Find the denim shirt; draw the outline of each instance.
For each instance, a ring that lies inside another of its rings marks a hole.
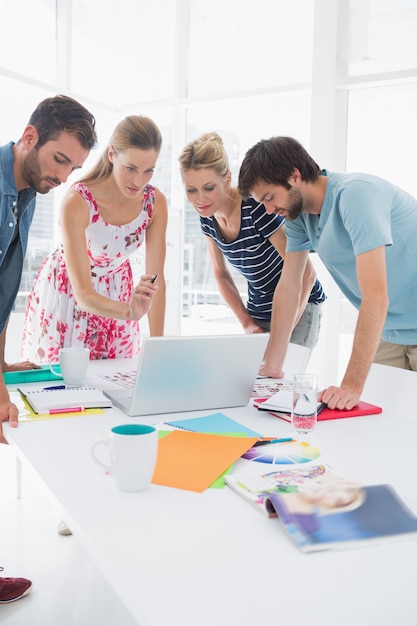
[[[36,201],[36,190],[28,188],[18,192],[16,188],[13,169],[14,162],[13,147],[13,141],[4,146],[0,147],[0,333],[1,333],[13,307],[20,284],[24,259],[27,247],[29,230],[33,217]],[[10,246],[15,232],[17,222],[17,240],[14,245]]]

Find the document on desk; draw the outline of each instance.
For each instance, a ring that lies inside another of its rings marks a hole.
[[[255,437],[228,436],[209,434],[179,430],[175,430],[159,440],[157,463],[152,482],[161,485],[198,492],[202,492],[207,488],[251,447],[259,439]]]
[[[65,385],[58,385],[42,387],[35,385],[26,385],[18,388],[20,392],[36,413],[47,413],[50,411],[65,409],[65,412],[70,413],[71,407],[78,407],[84,409],[110,408],[112,405],[110,401],[98,388],[85,386],[77,387],[65,387]]]
[[[85,414],[101,414],[105,411],[101,408],[87,408],[83,411],[66,412],[37,413],[33,410],[17,390],[16,392],[10,392],[10,399],[17,407],[19,411],[19,423],[31,421],[50,420],[60,418],[76,417]]]
[[[258,433],[220,412],[216,412],[208,415],[193,418],[189,418],[178,420],[168,421],[164,424],[172,428],[201,433],[212,434],[216,434],[225,436],[248,437],[253,437],[260,438],[261,434]],[[221,489],[226,485],[224,478],[225,474],[229,473],[232,469],[233,463],[222,473],[216,479],[209,487]]]
[[[193,418],[183,419],[179,420],[167,421],[166,424],[173,427],[190,431],[210,434],[237,435],[249,437],[262,437],[260,434],[232,419],[220,412],[217,412],[209,415]]]
[[[281,523],[291,539],[302,552],[336,549],[343,549],[410,536],[417,537],[417,518],[391,485],[379,484],[377,485],[362,485],[352,490],[323,485],[323,488],[316,492],[312,489],[298,492],[279,492],[269,493],[265,503],[268,509],[275,511]]]

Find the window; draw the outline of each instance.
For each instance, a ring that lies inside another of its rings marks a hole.
[[[56,58],[56,0],[2,0],[1,11],[0,65],[9,72],[20,76],[22,80],[38,80],[44,83],[55,84],[57,69]],[[2,89],[2,94],[6,93]]]
[[[143,103],[165,99],[173,98],[174,88],[174,63],[176,2],[164,0],[153,0],[149,2],[134,0],[125,0],[121,3],[107,3],[104,11],[102,0],[88,0],[88,2],[76,1],[72,2],[72,33],[71,84],[72,90],[107,106],[119,109],[133,102]]]
[[[247,2],[216,0],[191,0],[189,17],[188,78],[188,97],[211,98],[216,95],[261,90],[310,82],[313,45],[313,24],[314,2],[310,0],[298,0],[294,2],[286,0],[259,0],[255,2]]]
[[[347,26],[348,45],[345,55],[348,76],[354,77],[396,71],[415,70],[417,63],[417,41],[415,36],[417,16],[417,8],[415,0],[351,0],[347,3],[342,3],[341,6],[347,6],[349,12]]]
[[[150,115],[162,130],[163,146],[153,181],[167,196],[169,208],[168,256],[167,260],[169,332],[239,331],[238,325],[221,300],[213,278],[197,216],[186,200],[178,166],[178,156],[185,143],[206,131],[215,130],[224,138],[236,184],[240,163],[247,149],[261,138],[283,133],[296,137],[309,149],[311,144],[318,159],[332,169],[332,159],[348,171],[361,170],[381,175],[417,195],[413,150],[416,143],[417,73],[417,0],[257,0],[210,0],[127,0],[104,8],[101,0],[4,0],[2,4],[2,37],[0,43],[0,88],[3,95],[0,135],[2,142],[17,140],[37,102],[52,94],[62,92],[73,95],[95,113],[100,144],[89,156],[82,173],[97,159],[117,121],[131,113]],[[64,187],[39,200],[18,305],[24,308],[25,297],[39,263],[58,239],[58,210]],[[326,322],[333,346],[352,337],[356,314],[329,280],[329,301],[340,301],[340,312]],[[316,36],[319,26],[334,39],[333,48]],[[141,272],[144,258],[139,256],[134,269]],[[319,264],[314,260],[320,278],[328,279]],[[236,277],[243,299],[247,287]],[[16,45],[16,40],[29,42],[25,49]],[[335,125],[327,111],[339,121]],[[317,150],[327,152],[323,159]]]

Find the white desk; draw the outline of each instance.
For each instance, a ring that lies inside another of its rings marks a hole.
[[[409,539],[340,552],[301,553],[286,536],[278,520],[265,518],[226,486],[223,490],[209,489],[201,494],[152,485],[147,492],[132,494],[118,491],[111,478],[103,473],[90,457],[91,443],[114,425],[132,420],[115,408],[105,414],[21,424],[17,430],[5,425],[5,434],[22,459],[26,459],[39,474],[60,506],[65,521],[142,626],[251,626],[255,624],[329,626],[393,626],[415,626],[417,619],[415,608],[415,586],[417,563],[417,540]],[[374,365],[363,400],[378,403],[378,398],[385,399],[383,415],[318,423],[315,439],[327,461],[340,473],[366,483],[392,483],[413,511],[417,513],[417,415],[408,400],[415,394],[417,375],[399,371],[388,381],[405,387],[394,403],[386,380],[379,381],[383,371],[392,369]],[[225,414],[266,434],[284,435],[291,432],[290,425],[248,406],[243,409],[224,409]],[[120,367],[120,362],[92,363],[94,373]],[[92,377],[90,382],[106,387],[104,379]],[[211,412],[207,412],[180,414],[186,418]],[[149,418],[148,423],[162,422],[162,417]],[[124,369],[132,369],[128,362],[123,362]]]

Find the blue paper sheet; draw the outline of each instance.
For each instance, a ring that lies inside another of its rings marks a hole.
[[[262,437],[262,435],[252,430],[230,418],[221,412],[217,412],[206,416],[164,422],[168,425],[198,433],[233,435],[240,434],[243,436],[252,437]]]

